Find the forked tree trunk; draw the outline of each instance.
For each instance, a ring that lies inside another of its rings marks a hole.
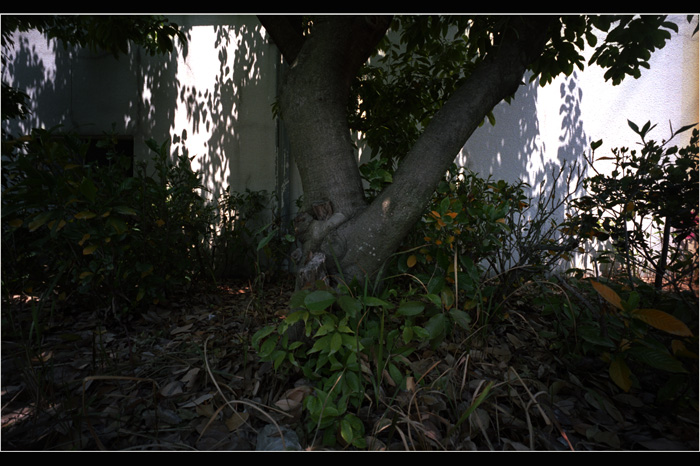
[[[496,104],[515,93],[528,66],[542,51],[551,19],[532,17],[514,26],[512,38],[504,43],[493,57],[482,62],[435,116],[415,145],[405,157],[394,175],[394,181],[369,206],[364,202],[363,188],[346,116],[350,85],[360,67],[369,57],[388,28],[390,17],[361,17],[337,16],[314,19],[312,34],[304,37],[286,17],[260,17],[261,21],[276,42],[290,65],[280,96],[280,111],[289,135],[291,151],[300,172],[304,194],[304,205],[294,224],[302,246],[296,255],[299,263],[298,286],[305,286],[328,276],[360,279],[376,274],[421,216],[435,188],[467,140]]]

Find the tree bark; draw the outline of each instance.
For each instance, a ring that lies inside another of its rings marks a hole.
[[[347,121],[347,110],[350,83],[388,28],[390,17],[359,17],[340,16],[314,19],[312,34],[296,38],[296,44],[286,44],[290,66],[280,97],[280,111],[290,136],[290,147],[300,172],[304,194],[304,204],[299,216],[302,267],[318,253],[325,257],[324,265],[331,276],[341,274],[347,279],[374,275],[394,252],[410,229],[420,218],[436,186],[470,136],[496,104],[515,93],[527,68],[542,52],[553,17],[525,17],[515,23],[510,37],[504,40],[496,53],[479,64],[470,77],[441,108],[394,174],[394,181],[369,206],[364,202],[363,188]],[[328,215],[320,217],[313,212],[313,205],[327,205]],[[283,30],[269,30],[273,38],[281,37]],[[273,22],[269,18],[262,23],[274,28]]]

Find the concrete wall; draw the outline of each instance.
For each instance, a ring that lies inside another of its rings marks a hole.
[[[279,53],[253,15],[189,15],[168,17],[183,26],[189,39],[186,52],[170,57],[152,57],[139,50],[117,60],[112,55],[81,50],[67,50],[30,32],[17,38],[16,48],[9,53],[9,65],[2,71],[4,81],[28,91],[35,114],[26,122],[16,122],[8,128],[15,133],[27,132],[32,127],[50,127],[59,124],[86,134],[99,134],[115,126],[117,132],[135,136],[137,157],[145,157],[144,139],[170,140],[179,152],[185,147],[194,158],[193,167],[202,171],[205,184],[214,198],[227,186],[236,191],[265,189],[283,196],[283,207],[293,209],[293,203],[301,194],[300,183],[271,110],[276,94],[280,63]],[[522,87],[511,104],[502,103],[495,108],[496,126],[486,124],[473,135],[456,160],[479,173],[512,181],[521,178],[536,188],[556,166],[581,157],[594,139],[605,141],[597,155],[616,147],[636,145],[638,141],[627,125],[628,119],[641,125],[649,120],[659,125],[651,135],[657,139],[667,138],[669,121],[675,128],[698,121],[698,35],[692,36],[697,19],[690,26],[683,15],[672,17],[680,29],[664,49],[652,55],[651,70],[644,70],[640,80],[628,78],[618,87],[604,81],[602,70],[592,66],[542,88],[535,82]],[[688,135],[673,142],[685,144]]]

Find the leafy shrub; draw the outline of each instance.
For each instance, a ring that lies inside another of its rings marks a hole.
[[[440,297],[430,294],[404,295],[399,299],[396,291],[388,290],[380,297],[371,296],[366,289],[354,290],[344,287],[338,290],[332,289],[319,281],[314,290],[304,289],[295,293],[290,302],[289,311],[279,324],[268,326],[256,332],[252,341],[261,359],[272,362],[276,370],[297,371],[314,384],[315,392],[303,401],[308,417],[307,428],[309,432],[321,432],[324,445],[333,446],[339,437],[348,445],[364,448],[364,426],[355,413],[372,393],[378,394],[380,391],[406,389],[407,377],[419,378],[421,374],[413,374],[407,360],[417,349],[429,345],[436,346],[448,336],[449,330],[455,323],[454,316],[442,308]]]
[[[289,246],[295,242],[294,236],[286,232],[278,215],[274,212],[273,199],[265,190],[256,191],[234,192],[228,186],[217,202],[216,215],[217,230],[212,240],[212,257],[216,278],[247,277],[265,275],[271,275],[284,268],[284,263],[289,253]]]
[[[661,142],[646,139],[653,126],[648,122],[641,127],[629,121],[629,126],[641,138],[642,146],[640,150],[631,150],[625,147],[613,149],[612,155],[600,157],[596,160],[609,160],[614,164],[610,175],[598,172],[585,181],[587,193],[573,204],[578,212],[576,219],[584,237],[610,243],[610,249],[600,256],[599,263],[616,263],[621,264],[629,282],[633,277],[652,276],[657,289],[665,283],[678,287],[683,280],[693,283],[698,265],[697,245],[698,233],[698,132],[695,128],[689,145],[680,149],[676,146],[666,147],[669,141]],[[690,129],[692,125],[671,133],[671,138]],[[590,166],[595,170],[592,160]]]
[[[440,184],[423,218],[406,244],[404,253],[398,261],[398,273],[412,275],[427,286],[428,292],[441,296],[444,308],[472,312],[485,317],[494,313],[510,293],[532,276],[548,272],[556,268],[579,243],[576,237],[565,233],[566,222],[555,219],[558,212],[573,195],[580,182],[580,172],[570,171],[565,181],[576,180],[564,196],[558,196],[554,188],[547,193],[542,185],[536,202],[524,192],[528,186],[525,182],[510,183],[500,180],[485,179],[467,170],[458,170],[454,165],[446,180]],[[553,173],[553,187],[557,185],[567,166]]]
[[[212,212],[200,194],[199,176],[191,170],[189,158],[184,154],[171,162],[167,144],[157,145],[153,140],[147,143],[154,153],[152,161],[154,172],[149,174],[146,162],[137,164],[134,177],[127,175],[128,158],[112,151],[108,153],[109,164],[103,166],[85,162],[87,144],[73,134],[59,136],[55,130],[34,130],[30,137],[3,143],[2,249],[2,271],[3,287],[7,294],[29,293],[49,301],[71,299],[71,304],[98,306],[118,314],[165,298],[173,291],[187,288],[196,280],[209,274],[204,241],[212,222]]]

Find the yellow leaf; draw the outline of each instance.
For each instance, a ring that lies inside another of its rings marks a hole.
[[[29,231],[32,232],[34,231],[43,225],[47,221],[48,221],[50,214],[49,212],[45,212],[36,216],[28,225]]]
[[[18,218],[11,220],[9,223],[10,226],[14,228],[18,228],[23,224],[23,220]]]
[[[83,249],[83,255],[89,255],[93,253],[97,248],[99,246],[95,245],[91,245],[86,247]]]
[[[609,367],[609,374],[614,383],[616,384],[626,392],[630,390],[632,384],[631,379],[631,371],[621,356],[617,355],[612,361]]]
[[[654,309],[636,309],[631,312],[632,316],[648,324],[653,327],[674,335],[691,337],[693,335],[689,328],[681,321],[668,313]]]
[[[79,212],[74,215],[76,219],[89,219],[95,217],[96,215],[95,213],[88,211],[82,211],[80,212]]]
[[[407,265],[409,268],[414,267],[417,261],[416,256],[414,255],[412,255],[407,258]]]
[[[683,342],[674,339],[671,343],[671,347],[674,355],[676,356],[694,358],[692,359],[697,359],[698,355],[687,349]]]
[[[591,280],[591,283],[593,287],[604,299],[617,308],[621,310],[623,309],[621,302],[621,299],[614,290],[598,282]]]
[[[56,230],[57,231],[61,230],[66,224],[65,220],[61,219],[58,222]],[[53,229],[56,224],[56,220],[52,220],[47,224],[49,228]]]
[[[631,201],[627,203],[625,208],[626,212],[630,212],[634,210],[634,202]]]
[[[84,242],[90,238],[90,235],[91,234],[87,233],[86,234],[85,233],[81,239],[78,244],[81,246],[85,243]]]
[[[161,219],[158,219],[156,222],[156,223],[158,227],[162,227],[165,223],[166,222]]]
[[[240,413],[234,412],[232,416],[225,421],[226,426],[228,427],[229,431],[233,431],[237,429],[242,425],[244,425],[247,421],[250,413],[244,412]]]

